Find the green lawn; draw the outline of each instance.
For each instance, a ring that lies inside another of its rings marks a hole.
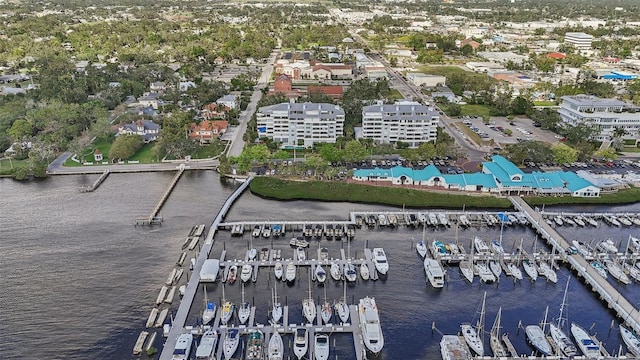
[[[627,152],[634,153],[640,153],[640,148],[636,147],[624,147],[621,152],[623,153]]]
[[[196,159],[200,159],[211,158],[220,155],[224,151],[226,143],[216,140],[212,144],[205,146],[201,147],[193,154],[192,158]]]
[[[400,92],[396,89],[392,89],[390,95],[389,93],[389,98],[392,99],[397,100],[402,99],[404,98]]]
[[[152,150],[155,145],[155,141],[151,143],[145,144],[132,156],[127,160],[138,161],[141,163],[151,163],[161,161],[157,157]]]
[[[481,118],[489,118],[491,115],[491,107],[484,105],[473,105],[467,104],[465,105],[461,105],[461,116],[471,115],[472,116],[477,116]]]
[[[533,101],[533,104],[536,106],[556,106],[557,104],[553,101]]]
[[[93,155],[96,148],[102,152],[103,156],[103,161],[109,161],[108,156],[112,143],[111,141],[105,140],[98,140],[90,145],[89,149],[86,152],[82,157],[78,157],[81,163],[78,163],[72,160],[71,157],[64,163],[64,166],[81,166],[83,162],[94,162],[94,157]]]
[[[13,159],[9,160],[8,158],[0,160],[0,175],[12,175],[16,169],[21,168],[27,167],[28,165],[28,160],[17,160]]]

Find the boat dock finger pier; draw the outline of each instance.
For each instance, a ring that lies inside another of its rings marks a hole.
[[[594,291],[598,293],[601,300],[605,302],[609,308],[615,311],[619,317],[631,327],[636,333],[640,333],[640,312],[615,288],[604,278],[598,274],[596,270],[590,265],[584,257],[578,254],[566,254],[565,250],[570,246],[570,243],[565,239],[551,226],[546,222],[542,215],[529,206],[521,197],[509,197],[515,208],[525,214],[533,227],[548,244],[553,247],[555,253],[565,254],[566,261],[571,267],[584,281]]]

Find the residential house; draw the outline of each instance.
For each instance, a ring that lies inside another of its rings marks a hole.
[[[129,134],[133,134],[138,135],[143,137],[143,142],[148,143],[157,140],[160,134],[161,129],[159,125],[155,123],[151,120],[144,120],[140,119],[134,123],[127,124],[123,123],[117,125],[117,135]]]
[[[165,82],[159,82],[161,81],[157,82],[154,82],[150,84],[150,90],[153,92],[159,92],[161,93],[167,90],[167,86]]]
[[[196,86],[196,84],[194,82],[190,81],[181,81],[180,83],[179,81],[178,87],[180,92],[186,92],[188,89],[197,87]]]
[[[206,120],[219,119],[225,119],[226,115],[229,110],[227,106],[216,103],[211,103],[205,105],[201,113],[202,117]]]
[[[237,99],[236,95],[229,94],[222,97],[217,100],[216,101],[217,104],[222,105],[230,109],[237,110],[239,107],[238,99]]]
[[[159,100],[160,94],[151,92],[153,93],[146,93],[138,99],[138,103],[143,107],[152,107],[152,108],[157,110],[162,102]]]
[[[199,141],[201,145],[205,144],[209,144],[215,139],[221,135],[225,133],[228,127],[228,122],[221,120],[203,120],[199,124],[191,123],[189,129],[189,138],[195,140]]]

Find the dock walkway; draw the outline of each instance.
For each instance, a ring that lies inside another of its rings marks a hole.
[[[110,172],[107,168],[93,184],[89,186],[83,187],[79,191],[83,193],[88,192],[92,192],[96,190],[104,181],[108,176]]]
[[[171,360],[173,350],[175,347],[178,335],[182,333],[190,309],[195,297],[199,283],[199,273],[204,263],[209,257],[213,244],[213,238],[218,230],[218,226],[222,221],[233,204],[238,198],[248,187],[253,177],[250,177],[247,181],[241,184],[235,191],[225,202],[212,223],[204,243],[196,261],[193,271],[194,276],[191,276],[187,284],[184,296],[173,320],[173,324],[165,343],[163,350],[160,356],[160,360]]]
[[[593,291],[597,292],[602,300],[606,302],[609,308],[615,311],[619,317],[638,333],[640,332],[640,312],[604,278],[598,274],[596,270],[589,264],[585,258],[578,254],[573,255],[564,255],[568,264],[583,278],[586,284],[592,287]],[[552,227],[546,223],[542,215],[532,209],[521,197],[509,197],[515,208],[521,211],[526,215],[534,229],[553,247],[555,253],[566,254],[565,250],[570,246],[570,243],[565,239]]]
[[[149,217],[140,217],[135,220],[136,225],[151,225],[163,222],[162,221],[161,217],[157,216],[160,210],[168,198],[175,187],[179,179],[180,179],[186,168],[183,163],[179,165],[178,171],[165,191],[148,216]]]

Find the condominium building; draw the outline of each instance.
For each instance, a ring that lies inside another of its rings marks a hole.
[[[275,105],[260,107],[256,115],[257,119],[258,137],[267,137],[281,144],[281,148],[310,147],[317,143],[335,143],[337,138],[343,136],[343,131],[345,116],[344,110],[336,105],[325,103],[281,103]]]
[[[436,141],[438,124],[440,118],[439,113],[432,108],[413,101],[399,101],[394,104],[382,104],[381,102],[375,105],[364,107],[362,113],[362,129],[364,138],[369,138],[381,143],[392,143],[403,142],[408,143],[410,147],[414,148],[425,142]]]
[[[574,126],[580,124],[585,124],[597,126],[599,131],[593,138],[600,141],[612,139],[617,128],[621,128],[625,130],[625,134],[621,138],[630,139],[635,139],[639,136],[638,132],[640,129],[640,111],[636,112],[631,106],[622,101],[615,99],[602,99],[594,96],[586,95],[577,95],[573,96],[563,96],[558,112],[563,122]]]
[[[565,35],[565,43],[573,45],[576,48],[580,50],[590,50],[592,46],[593,39],[594,37],[592,35],[580,32],[567,32]]]

